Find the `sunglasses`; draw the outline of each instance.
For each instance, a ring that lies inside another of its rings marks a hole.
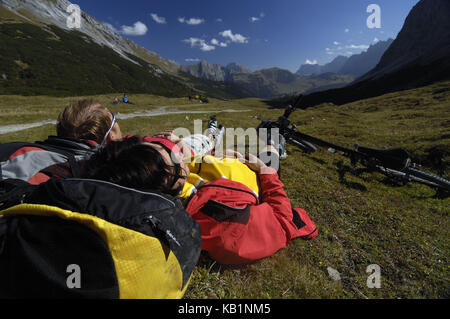
[[[101,144],[102,146],[105,145],[105,144],[110,133],[114,126],[117,121],[116,116],[112,111],[109,111],[111,114],[113,118],[112,121],[112,123],[109,129],[105,135],[103,140]]]

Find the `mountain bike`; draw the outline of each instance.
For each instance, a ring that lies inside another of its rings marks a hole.
[[[420,165],[413,162],[408,152],[401,148],[383,150],[359,146],[356,143],[353,149],[346,148],[300,132],[295,124],[290,123],[289,117],[301,102],[302,96],[299,96],[293,106],[289,104],[283,115],[275,121],[266,120],[261,122],[257,129],[278,129],[280,134],[285,138],[286,142],[291,144],[297,147],[306,153],[312,153],[318,150],[318,146],[323,148],[331,153],[340,155],[349,158],[353,167],[359,163],[366,167],[370,171],[377,171],[383,174],[389,178],[403,183],[414,182],[421,183],[437,189],[439,194],[443,194],[446,198],[450,192],[450,181],[436,175],[419,170]]]

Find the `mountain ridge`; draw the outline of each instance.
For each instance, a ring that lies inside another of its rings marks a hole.
[[[291,94],[296,94],[311,90],[317,89],[324,86],[341,87],[352,82],[355,78],[350,75],[337,75],[333,77],[315,76],[297,76],[290,71],[278,67],[274,67],[258,70],[253,72],[249,69],[236,63],[230,63],[225,66],[217,64],[211,64],[206,61],[202,61],[197,64],[186,66],[181,66],[181,69],[191,75],[198,78],[221,82],[234,83],[242,87],[249,92],[251,92],[256,96],[262,98],[269,98]]]
[[[393,42],[393,39],[390,38],[386,40],[378,42],[369,46],[367,50],[360,53],[349,56],[349,57],[340,55],[338,56],[330,62],[324,65],[314,64],[303,64],[295,74],[302,76],[317,75],[325,73],[350,74],[357,78],[365,74],[377,65],[384,53]]]

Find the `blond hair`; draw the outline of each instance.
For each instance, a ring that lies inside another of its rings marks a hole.
[[[82,99],[84,100],[73,101],[62,111],[58,117],[57,132],[58,137],[79,140],[91,140],[101,144],[112,123],[112,119],[108,115],[107,109],[96,100],[92,99]]]

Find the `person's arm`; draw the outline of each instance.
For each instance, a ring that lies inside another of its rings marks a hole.
[[[164,138],[169,140],[178,145],[178,147],[182,150],[184,158],[188,157],[192,157],[193,153],[190,147],[181,139],[178,136],[174,135],[172,130],[166,130],[168,131],[161,132],[154,135],[154,137]]]
[[[268,166],[259,158],[251,154],[246,154],[244,163],[252,170],[257,173],[260,181],[260,189],[262,201],[270,206],[274,213],[284,218],[292,218],[292,208],[290,204],[290,201],[284,189],[284,185],[279,178],[277,172],[274,168]]]

